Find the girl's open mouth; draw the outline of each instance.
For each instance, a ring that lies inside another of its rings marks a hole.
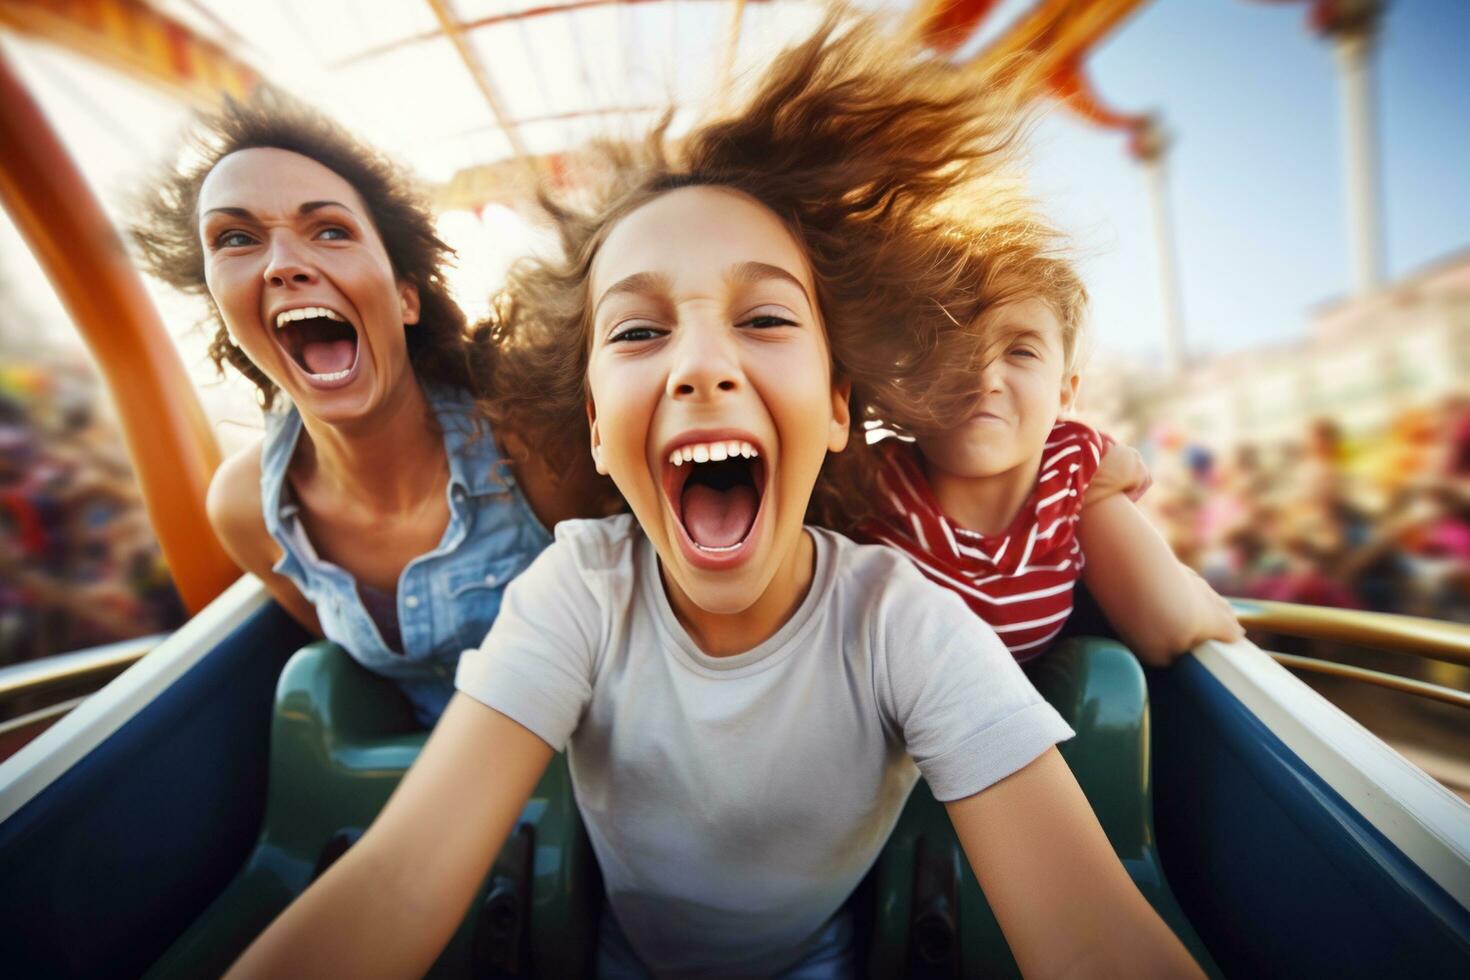
[[[356,329],[342,315],[325,307],[313,306],[284,311],[277,315],[274,334],[277,342],[289,355],[310,381],[319,386],[337,386],[351,379],[358,362],[358,337]]]
[[[664,463],[663,485],[673,512],[683,530],[687,545],[701,564],[724,563],[722,559],[737,560],[744,546],[750,539],[761,509],[766,483],[766,466],[755,446],[746,440],[726,439],[684,445],[672,451]]]

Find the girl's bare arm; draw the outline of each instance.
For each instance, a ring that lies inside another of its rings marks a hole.
[[[1078,536],[1086,561],[1082,579],[1121,639],[1145,664],[1166,666],[1175,656],[1208,639],[1231,642],[1245,635],[1229,606],[1204,580],[1177,559],[1161,535],[1129,499],[1116,494],[1086,509],[1078,525]]]
[[[1203,977],[1192,958],[1135,887],[1114,852],[1078,784],[1055,747],[1019,771],[978,794],[946,804],[951,821],[1021,971],[1028,978]]]
[[[522,725],[462,694],[455,695],[419,757],[366,834],[263,933],[232,968],[229,977],[338,976],[360,978],[423,977],[453,934],[552,754],[552,749]]]

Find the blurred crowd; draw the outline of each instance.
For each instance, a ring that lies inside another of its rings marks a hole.
[[[1222,594],[1348,608],[1362,608],[1470,623],[1470,396],[1456,395],[1430,408],[1403,412],[1382,430],[1347,438],[1332,419],[1315,419],[1297,438],[1275,445],[1242,444],[1219,456],[1172,432],[1155,432],[1145,450],[1153,459],[1157,485],[1144,499],[1180,557],[1207,578]]]
[[[1397,612],[1470,623],[1470,396],[1459,395],[1430,408],[1405,412],[1384,429],[1347,438],[1333,420],[1316,419],[1295,439],[1271,445],[1242,444],[1220,455],[1190,441],[1186,434],[1159,428],[1141,443],[1156,480],[1144,501],[1180,556],[1225,595]],[[99,410],[96,382],[86,365],[0,365],[0,665],[174,629],[184,615],[164,566],[117,430]]]
[[[85,365],[7,365],[0,366],[0,665],[173,629],[183,620],[182,610],[162,560],[116,428],[99,411],[96,383]]]

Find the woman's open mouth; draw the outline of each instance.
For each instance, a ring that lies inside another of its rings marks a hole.
[[[757,523],[766,486],[766,466],[754,443],[736,438],[686,443],[670,451],[663,465],[663,485],[671,508],[682,529],[687,551],[697,564],[714,567],[739,561]]]
[[[311,306],[283,311],[276,316],[274,334],[277,342],[314,385],[320,387],[337,387],[349,381],[357,368],[359,347],[357,330],[342,315],[326,307]]]

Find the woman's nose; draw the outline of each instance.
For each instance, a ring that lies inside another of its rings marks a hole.
[[[269,285],[282,288],[288,284],[305,285],[315,282],[317,278],[317,272],[307,259],[298,244],[287,236],[273,236],[269,247],[268,260],[264,272],[264,277]]]

